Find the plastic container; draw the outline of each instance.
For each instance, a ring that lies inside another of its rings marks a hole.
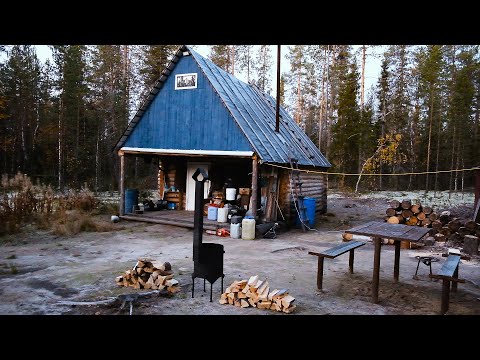
[[[255,238],[255,223],[256,225],[255,219],[251,219],[245,218],[242,221],[242,233],[241,235],[242,239],[247,240],[254,240]]]
[[[218,208],[217,215],[217,222],[222,223],[226,223],[228,220],[228,211],[229,209],[225,207],[221,208]]]
[[[243,218],[241,217],[243,216],[237,215],[233,215],[231,218],[231,224],[241,224]]]
[[[136,206],[138,202],[138,189],[126,189],[125,192],[125,204],[124,213],[134,213],[134,206]]]
[[[226,188],[226,200],[228,201],[232,201],[236,200],[236,188]]]
[[[241,225],[240,223],[232,223],[230,226],[230,234],[231,238],[237,239],[241,238],[242,234],[242,230]]]
[[[306,225],[311,228],[315,228],[315,216],[316,202],[315,198],[305,197],[303,200],[304,207],[306,208],[306,215],[308,219],[308,221]],[[296,225],[301,225],[297,214],[296,221]]]
[[[217,220],[218,208],[218,207],[213,206],[209,206],[208,208],[207,219],[210,220],[215,221]]]

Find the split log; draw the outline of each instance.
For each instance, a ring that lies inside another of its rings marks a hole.
[[[406,223],[406,224],[411,226],[416,225],[417,225],[418,221],[417,217],[415,216],[411,216]]]
[[[413,205],[410,207],[410,211],[411,210],[413,214],[417,214],[421,212],[422,208],[421,209],[421,205]]]
[[[467,227],[461,226],[457,231],[457,232],[462,238],[466,236],[467,235],[471,235],[471,231],[466,228]]]
[[[393,208],[388,208],[386,211],[386,215],[388,216],[392,216],[396,215],[396,210]]]
[[[453,243],[460,243],[464,240],[463,239],[459,234],[455,232],[456,233],[452,233],[448,238],[449,241]]]
[[[464,237],[463,252],[468,254],[471,255],[478,255],[479,238],[475,236],[471,235],[467,235]]]
[[[440,214],[439,219],[444,225],[448,223],[451,219],[450,218],[450,213],[449,211],[445,211]]]
[[[418,220],[422,221],[426,219],[426,216],[424,212],[420,212],[416,215]]]
[[[390,217],[387,221],[388,223],[393,224],[399,224],[399,219],[395,216]]]
[[[273,295],[274,296],[281,290],[275,289],[273,291],[272,289],[272,293],[271,291],[268,296],[268,300],[271,301],[273,299]]]
[[[423,208],[423,212],[427,215],[428,215],[432,214],[433,210],[432,208],[428,206],[424,206]]]
[[[464,227],[468,229],[469,231],[474,232],[475,232],[476,228],[477,228],[477,224],[473,220],[469,220],[465,222]]]
[[[292,302],[293,303],[295,300],[295,298],[293,296],[289,295],[286,296],[281,299],[282,306],[285,308],[288,308]]]
[[[458,231],[461,226],[460,220],[455,218],[456,219],[451,220],[447,225],[452,232],[454,232]]]
[[[428,214],[429,221],[430,219],[432,222],[437,220],[438,216],[436,213],[430,212],[432,213]]]
[[[442,229],[443,225],[441,221],[433,221],[432,224],[432,228],[438,231],[440,231]]]
[[[421,225],[425,227],[427,227],[431,226],[432,223],[430,219],[428,218],[424,218],[426,219],[422,220],[422,224]]]
[[[435,241],[440,242],[444,242],[446,241],[446,237],[445,235],[441,233],[438,233],[434,235]]]
[[[395,209],[399,209],[400,207],[400,202],[397,200],[392,200],[390,203],[390,207]]]
[[[262,301],[257,304],[257,308],[262,309],[269,309],[271,307],[272,303],[271,301]]]
[[[295,310],[296,306],[297,305],[293,305],[291,306],[283,309],[283,312],[288,313],[286,314],[293,312]]]
[[[220,304],[226,304],[228,303],[227,294],[225,293],[224,292],[221,296],[220,300],[219,301]]]
[[[401,208],[404,209],[410,209],[410,208],[412,205],[411,200],[403,200],[401,203]]]
[[[402,211],[402,215],[404,218],[408,218],[412,216],[413,216],[413,212],[409,209],[406,209]]]
[[[448,226],[444,226],[438,231],[447,237],[448,238],[452,233],[449,227]]]

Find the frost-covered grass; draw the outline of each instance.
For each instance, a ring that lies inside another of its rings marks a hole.
[[[350,197],[354,198],[373,199],[371,198],[380,199],[384,199],[388,201],[395,200],[413,200],[417,199],[424,205],[439,208],[444,208],[455,207],[461,205],[473,206],[474,200],[474,193],[465,191],[464,193],[459,192],[439,191],[435,192],[430,190],[427,194],[424,190],[412,191],[379,191],[359,193],[360,194],[342,192],[329,190],[328,195],[329,199]]]

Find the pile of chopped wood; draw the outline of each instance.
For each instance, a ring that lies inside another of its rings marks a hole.
[[[219,299],[220,304],[228,304],[238,306],[243,308],[254,307],[261,309],[268,309],[275,310],[279,312],[291,313],[297,307],[293,303],[296,299],[289,294],[287,289],[275,289],[271,291],[267,280],[259,280],[258,274],[250,277],[249,280],[234,281],[221,296],[220,301]]]
[[[169,262],[157,262],[146,259],[138,259],[133,269],[127,271],[122,275],[115,278],[117,285],[126,287],[130,286],[136,289],[144,289],[161,290],[166,289],[170,293],[174,293],[180,290],[179,282],[175,279]]]
[[[458,218],[452,217],[449,211],[443,211],[438,219],[432,223],[432,229],[430,233],[436,241],[441,242],[451,241],[453,243],[463,243],[469,247],[471,242],[473,248],[478,247],[478,243],[480,236],[480,224],[478,224],[473,220],[463,220]],[[476,251],[472,250],[469,254],[476,253]]]
[[[390,207],[386,209],[386,215],[384,219],[389,223],[396,224],[404,224],[412,226],[418,226],[431,227],[432,222],[437,220],[438,216],[433,210],[432,207],[426,206],[422,206],[418,200],[410,201],[412,200],[404,200],[400,203],[397,199],[390,202]]]

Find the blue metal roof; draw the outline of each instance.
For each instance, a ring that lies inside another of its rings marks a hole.
[[[307,165],[326,168],[332,166],[328,161],[288,113],[280,106],[280,120],[279,133],[275,132],[275,113],[276,100],[252,84],[245,83],[226,72],[190,48],[182,46],[177,52],[171,62],[164,71],[146,100],[128,126],[115,148],[117,150],[121,148],[148,107],[165,82],[168,76],[183,55],[183,51],[189,51],[197,62],[201,70],[208,79],[240,129],[256,153],[263,162],[271,163],[288,164],[290,156],[298,159],[298,165]]]

